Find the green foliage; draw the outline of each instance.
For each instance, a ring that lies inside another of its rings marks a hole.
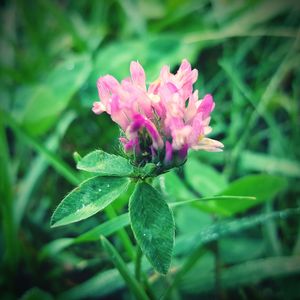
[[[279,257],[272,257],[254,260],[234,265],[226,269],[222,274],[221,280],[224,285],[224,287],[228,289],[242,287],[250,284],[254,284],[271,277],[275,279],[279,279],[291,275],[299,273],[300,267],[300,261],[299,257],[290,257],[283,256]],[[181,289],[192,294],[205,293],[214,290],[214,275],[212,269],[205,274],[205,276],[199,276],[199,272],[202,270],[202,266],[196,266],[193,271],[181,282]]]
[[[133,167],[128,160],[120,156],[109,154],[101,150],[97,150],[88,154],[81,159],[77,164],[77,168],[84,171],[96,173],[102,176],[130,176],[133,172]]]
[[[276,157],[269,155],[247,151],[244,152],[241,158],[241,163],[240,167],[245,170],[274,173],[275,174],[279,174],[283,176],[294,177],[300,177],[300,165],[297,161],[280,157]]]
[[[287,185],[285,178],[269,175],[253,175],[244,177],[233,182],[224,190],[219,194],[222,196],[227,196],[228,199],[224,198],[222,201],[218,201],[218,199],[205,201],[205,202],[200,201],[196,204],[200,209],[221,215],[227,216],[231,216],[235,214],[243,212],[250,208],[258,205],[264,202],[274,198],[277,194],[285,189]],[[254,199],[248,201],[242,197],[242,195],[246,197],[254,197]],[[238,198],[234,198],[235,195]]]
[[[67,106],[75,92],[81,87],[87,78],[91,70],[91,64],[90,57],[85,55],[86,56],[71,57],[59,65],[48,74],[46,79],[42,84],[32,87],[26,95],[26,105],[22,113],[22,123],[27,130],[36,135],[41,135],[51,128],[56,122],[58,117]]]
[[[105,114],[96,117],[91,110],[92,102],[98,99],[96,84],[98,77],[109,73],[120,79],[128,77],[130,60],[138,60],[145,68],[148,83],[156,78],[162,65],[167,64],[174,71],[184,57],[199,71],[199,79],[196,84],[200,97],[211,92],[216,103],[211,122],[213,130],[211,136],[225,144],[224,153],[190,152],[187,163],[182,167],[155,178],[153,185],[160,195],[150,202],[159,203],[167,211],[166,201],[174,213],[176,236],[171,266],[166,277],[155,274],[147,259],[142,259],[138,283],[154,299],[166,296],[166,287],[171,287],[169,298],[214,298],[217,293],[221,298],[242,299],[276,298],[298,299],[300,232],[299,214],[300,134],[299,9],[294,0],[200,1],[195,0],[179,1],[59,1],[41,0],[35,1],[6,1],[1,5],[0,80],[0,287],[2,299],[55,299],[116,298],[129,299],[133,293],[111,260],[110,254],[117,254],[133,281],[135,238],[132,234],[127,206],[136,178],[127,190],[127,175],[148,181],[156,170],[152,164],[131,173],[132,166],[114,154],[120,154],[116,127]],[[101,214],[96,214],[83,221],[53,230],[48,224],[59,198],[84,180],[96,175],[103,184],[108,179],[117,188],[105,195],[91,192],[94,203],[76,215],[83,202],[73,194],[66,196],[71,205],[62,205],[55,226],[85,217],[110,203]],[[94,172],[93,160],[88,162],[87,172],[76,173],[75,169],[82,158],[76,154],[75,164],[71,157],[72,152],[89,153],[95,149],[102,149],[112,154],[103,154],[98,166],[110,165],[106,173]],[[112,249],[99,246],[99,235],[110,237]]]
[[[251,267],[252,263],[258,268],[260,267],[259,260],[262,266],[265,264],[271,268],[267,272],[263,272],[262,279],[268,278],[268,274],[272,273],[271,269],[273,264],[276,269],[274,273],[283,276],[290,273],[297,272],[299,268],[297,256],[289,258],[296,263],[293,267],[289,264],[290,268],[277,269],[276,259],[268,258],[257,260],[264,251],[258,241],[247,238],[246,242],[238,246],[238,250],[234,245],[243,239],[236,236],[231,240],[227,240],[220,239],[234,233],[243,232],[243,236],[247,235],[243,230],[248,230],[273,219],[282,219],[299,215],[300,211],[296,210],[287,210],[270,214],[263,214],[255,217],[243,218],[242,219],[219,223],[202,229],[198,234],[183,235],[176,241],[174,255],[179,257],[185,254],[189,254],[199,246],[207,245],[215,240],[221,240],[220,246],[221,256],[228,264],[237,264],[231,267],[226,266],[226,270],[234,270],[236,266],[242,273],[242,267],[246,268],[249,264],[249,271],[255,271]],[[63,293],[60,298],[63,299],[81,299],[84,297],[92,296],[103,297],[124,287],[124,283],[121,278],[116,269],[110,269],[96,275],[83,283]],[[181,277],[180,288],[188,293],[190,284],[195,293],[214,290],[213,280],[215,276],[213,272],[214,268],[214,258],[212,253],[206,252],[201,261],[194,261],[191,271]],[[254,281],[259,280],[260,276],[254,276],[247,277],[248,272],[245,270],[246,276],[241,278],[235,277],[233,282],[237,281],[242,285],[250,283]],[[199,281],[199,278],[206,283],[202,285]],[[177,269],[180,267],[177,262],[174,267]],[[226,280],[226,284],[233,286],[230,282]],[[149,266],[145,266],[144,270],[149,270]],[[260,248],[254,250],[254,246]],[[257,251],[256,253],[249,251],[251,250]],[[248,245],[249,241],[252,244]]]
[[[75,238],[74,239],[74,243],[80,243],[84,242],[97,241],[100,235],[107,236],[108,236],[114,233],[118,230],[128,225],[129,225],[129,214],[127,213],[116,217],[111,220],[105,222],[105,223],[101,224],[82,234]]]
[[[68,247],[74,244],[86,243],[93,241],[98,241],[100,235],[107,237],[111,235],[129,224],[129,214],[127,213],[116,217],[111,220],[105,222],[83,233],[76,237],[72,238],[63,238],[52,241],[48,244],[44,246],[40,253],[40,257],[43,258],[48,256],[52,256],[56,255],[63,250]]]
[[[98,53],[95,60],[95,72],[90,76],[94,79],[106,74],[116,74],[117,78],[121,79],[128,76],[129,65],[132,60],[138,60],[147,71],[147,82],[153,81],[157,78],[162,65],[166,63],[166,62],[171,65],[177,65],[181,60],[183,55],[190,58],[194,57],[199,46],[195,44],[191,45],[187,45],[183,40],[178,40],[178,35],[163,34],[158,36],[154,35],[143,39],[136,40],[136,39],[123,42],[112,43],[106,47],[103,48],[101,52]],[[111,60],[112,56],[116,59]],[[110,61],[109,65],[106,61]]]
[[[191,157],[185,165],[185,172],[186,178],[195,191],[199,192],[202,196],[208,196],[215,195],[222,191],[227,185],[225,176],[216,171],[213,167],[202,163],[195,159]]]
[[[129,206],[130,219],[132,228],[137,241],[143,252],[156,270],[163,274],[167,274],[171,261],[175,235],[175,227],[172,213],[163,196],[150,185],[142,182],[143,183],[138,183],[134,192],[130,199]]]
[[[181,239],[177,239],[175,250],[175,255],[186,253],[198,247],[208,243],[212,241],[218,240],[225,236],[243,231],[273,219],[287,218],[291,216],[296,216],[300,214],[300,209],[298,208],[296,209],[287,209],[283,211],[259,214],[252,216],[240,218],[229,220],[221,221],[203,228],[203,229],[196,234],[186,236]]]
[[[103,248],[107,251],[116,267],[127,284],[129,288],[130,288],[137,299],[145,300],[149,299],[146,294],[145,292],[137,281],[130,273],[125,263],[120,256],[117,251],[113,246],[105,237],[101,236],[101,240]]]
[[[54,227],[70,224],[87,218],[102,210],[127,189],[129,182],[128,178],[114,177],[102,177],[98,176],[89,179],[80,184],[78,188],[76,188],[72,191],[63,199],[54,212],[51,219],[51,226]]]

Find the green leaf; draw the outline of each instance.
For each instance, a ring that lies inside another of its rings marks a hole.
[[[232,236],[234,237],[223,238],[219,240],[219,244],[222,262],[226,264],[240,263],[241,262],[261,257],[266,253],[267,244],[263,239],[251,238],[247,237]]]
[[[224,189],[225,189],[228,184],[224,176],[212,167],[208,165],[202,163],[198,160],[192,157],[190,157],[187,161],[184,167],[184,171],[188,182],[196,191],[200,193],[204,196],[208,196],[215,195],[219,193]]]
[[[253,227],[264,223],[269,220],[276,219],[284,219],[296,215],[300,215],[300,208],[296,208],[292,209],[287,209],[279,211],[246,217],[238,219],[222,221],[207,227],[203,229],[197,234],[193,233],[193,234],[184,236],[180,236],[176,239],[176,243],[174,251],[174,255],[183,255],[189,253],[195,249],[200,246],[221,238],[230,234],[237,233],[241,231],[246,230]]]
[[[178,209],[174,212],[176,221],[176,232],[177,236],[182,234],[184,235],[185,234],[198,233],[201,229],[206,227],[212,224],[213,220],[210,215],[194,207],[188,206],[183,206]]]
[[[70,58],[50,71],[44,82],[32,88],[31,92],[28,96],[29,98],[23,116],[22,124],[31,134],[38,135],[45,133],[56,122],[59,115],[66,107],[74,94],[84,83],[91,71],[91,61],[89,56],[84,55]]]
[[[219,207],[224,208],[230,215],[246,211],[248,209],[269,200],[273,199],[277,194],[285,189],[287,185],[287,182],[285,178],[276,176],[268,175],[250,175],[237,180],[228,186],[229,187],[220,194],[225,195],[235,195],[252,196],[256,197],[256,200],[250,201],[241,201],[243,200],[234,201],[226,200],[218,202]]]
[[[111,235],[124,227],[129,225],[129,215],[130,214],[126,213],[105,222],[83,233],[75,238],[63,238],[52,241],[43,247],[40,253],[40,258],[42,259],[46,257],[56,255],[63,250],[70,246],[74,244],[79,244],[94,241],[98,241],[100,235],[107,237]]]
[[[89,179],[85,181],[67,195],[58,206],[54,212],[51,219],[51,227],[55,227],[65,225],[85,219],[93,215],[103,209],[119,196],[119,195],[125,191],[129,183],[129,178],[113,177],[105,177],[97,176]]]
[[[148,163],[142,168],[137,168],[137,170],[136,175],[143,178],[144,177],[150,176],[154,174],[153,173],[156,169],[156,164],[152,163]]]
[[[51,151],[36,138],[27,133],[24,128],[19,125],[9,114],[1,115],[3,118],[6,125],[10,127],[19,139],[33,149],[39,154],[43,155],[49,165],[50,165],[60,174],[67,180],[72,184],[75,185],[79,184],[79,180],[72,168],[62,160],[55,154]]]
[[[221,196],[204,197],[202,198],[189,200],[181,201],[170,203],[171,208],[184,205],[192,203],[199,204],[199,203],[202,204],[203,202],[222,201],[226,200],[229,201],[234,201],[238,200],[243,201],[251,201],[256,200],[256,198],[251,196],[239,196],[225,195],[227,196],[219,195]]]
[[[251,170],[263,172],[267,172],[281,174],[285,176],[294,177],[300,178],[300,163],[296,161],[285,158],[276,157],[269,155],[247,151],[244,151],[241,156],[240,167],[245,170]]]
[[[175,227],[172,213],[163,196],[149,184],[143,182],[136,185],[136,188],[130,199],[129,206],[129,211],[132,229],[139,245],[146,256],[152,265],[159,273],[166,274],[168,271],[171,261],[173,247],[174,243]]]
[[[221,280],[223,288],[230,288],[235,289],[241,286],[251,286],[269,278],[276,278],[286,276],[300,272],[300,260],[299,256],[286,257],[282,256],[283,257],[271,257],[249,261],[226,268],[221,270]],[[191,293],[202,293],[214,290],[215,286],[215,275],[213,269],[203,273],[203,269],[198,266],[183,279],[180,285],[181,290]]]
[[[125,283],[117,269],[113,268],[115,269],[103,270],[95,275],[84,281],[75,285],[69,289],[65,291],[56,298],[59,300],[63,300],[65,299],[72,300],[92,298],[96,298],[100,299],[101,298],[105,299],[105,295],[108,298],[110,294],[111,294],[125,287]]]
[[[235,214],[243,212],[250,208],[258,205],[275,197],[277,194],[285,189],[287,184],[285,178],[271,175],[250,175],[237,180],[230,184],[225,190],[220,193],[221,199],[224,195],[229,198],[221,201],[214,200],[196,203],[197,207],[205,211],[217,214],[223,216],[231,216]],[[246,201],[247,197],[255,197],[253,198]]]
[[[20,224],[30,201],[34,200],[33,199],[32,195],[38,183],[43,181],[43,176],[48,167],[48,163],[46,158],[42,155],[38,155],[35,159],[31,161],[26,175],[23,180],[19,184],[19,191],[15,203],[15,218],[18,225]],[[61,140],[68,128],[70,124],[74,119],[76,115],[74,111],[68,111],[58,122],[55,130],[49,137],[45,142],[45,148],[51,152],[55,152],[59,147]]]
[[[253,216],[241,219],[236,222],[235,220],[223,222],[218,226],[215,225],[209,226],[202,230],[201,233],[195,235],[194,231],[190,237],[182,236],[180,239],[176,238],[175,255],[183,256],[189,254],[201,245],[208,243],[213,240],[222,238],[222,237],[257,226],[263,223],[267,220],[279,218],[285,218],[291,216],[300,214],[300,209],[289,209],[281,211],[257,216]],[[84,282],[69,289],[59,296],[59,299],[82,299],[86,297],[104,297],[124,287],[124,285],[117,270],[115,269],[111,269],[99,273]],[[191,282],[195,288],[200,286],[201,280],[205,281],[205,284],[201,285],[206,290],[210,289],[210,287],[214,288],[214,283],[215,281],[213,273],[208,278],[208,272],[213,272],[214,269],[214,258],[211,253],[207,253],[187,275],[183,280],[185,285]],[[240,258],[233,257],[234,255],[235,249],[230,249],[233,259],[230,259],[230,263],[240,261]],[[237,224],[240,220],[244,224],[237,229]],[[225,230],[221,233],[223,226],[225,224]],[[239,239],[235,238],[235,242],[238,243]],[[240,265],[246,267],[247,263]],[[207,282],[212,285],[207,286]],[[253,255],[252,258],[256,255],[250,254],[249,256]],[[257,270],[258,264],[256,267],[256,274]],[[247,280],[247,276],[243,279]],[[183,287],[181,283],[179,287]],[[200,279],[200,274],[202,274]]]
[[[56,255],[65,249],[73,244],[74,240],[74,238],[61,238],[50,242],[43,247],[41,251],[40,249],[39,257],[41,260],[47,257]]]
[[[40,300],[38,299],[50,300],[54,299],[51,294],[42,290],[37,287],[32,287],[34,288],[31,288],[24,293],[20,299],[21,300]]]
[[[133,166],[125,158],[107,153],[101,150],[96,150],[84,156],[78,163],[77,166],[78,169],[83,170],[89,172],[93,172],[103,176],[128,176],[133,173]]]
[[[101,242],[103,247],[108,253],[109,254],[112,261],[118,270],[130,289],[137,298],[137,299],[146,300],[148,299],[148,297],[143,289],[137,281],[131,274],[128,269],[125,263],[117,251],[109,241],[103,236],[101,236]]]
[[[187,200],[195,197],[195,194],[192,193],[183,182],[177,175],[174,170],[172,171],[167,173],[163,175],[165,192],[169,195],[173,202],[180,200]]]
[[[123,78],[129,75],[129,65],[132,60],[139,60],[147,72],[147,81],[155,80],[160,72],[161,66],[167,63],[172,67],[176,66],[184,56],[190,60],[195,59],[199,45],[195,44],[188,44],[183,41],[182,36],[177,34],[161,34],[159,35],[148,35],[146,39],[135,39],[123,42],[114,42],[103,48],[97,54],[95,58],[95,70],[92,74],[93,80],[98,78],[100,75],[113,74],[119,79]],[[107,60],[112,63],[107,64]],[[99,74],[99,69],[101,73]]]
[[[94,241],[98,240],[100,235],[107,236],[108,236],[117,231],[128,225],[129,225],[129,214],[127,213],[125,214],[121,215],[114,218],[104,223],[99,225],[84,233],[74,239],[75,244],[76,243],[80,243]]]

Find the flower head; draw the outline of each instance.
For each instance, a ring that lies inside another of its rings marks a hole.
[[[208,151],[222,151],[223,146],[221,142],[207,138],[206,135],[211,132],[210,121],[210,115],[215,105],[213,98],[210,94],[205,95],[203,99],[199,99],[197,90],[193,91],[193,84],[197,81],[198,71],[192,68],[189,62],[184,58],[176,74],[172,74],[168,66],[163,67],[158,78],[147,87],[146,82],[146,77],[143,67],[137,62],[131,62],[130,69],[131,77],[118,82],[112,75],[106,75],[99,78],[97,84],[100,100],[93,105],[93,111],[97,114],[105,112],[111,115],[112,120],[120,126],[124,134],[120,139],[126,153],[133,156],[136,164],[143,165],[149,162],[159,163],[168,168],[175,166],[185,161],[188,149],[200,149]]]

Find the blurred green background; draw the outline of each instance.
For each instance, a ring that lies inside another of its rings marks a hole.
[[[172,202],[203,196],[213,196],[227,189],[228,194],[256,196],[257,200],[252,203],[210,202],[181,206],[174,210],[177,228],[175,252],[171,272],[167,277],[150,276],[159,299],[176,276],[176,284],[170,297],[175,299],[299,299],[300,261],[300,226],[298,210],[300,197],[300,138],[300,64],[300,6],[298,1],[164,0],[82,1],[16,0],[1,2],[0,79],[0,206],[1,221],[0,242],[0,299],[92,299],[96,298],[130,299],[130,295],[117,271],[112,266],[98,241],[68,245],[70,239],[81,234],[113,217],[102,213],[82,222],[69,226],[51,230],[49,224],[50,215],[63,196],[85,176],[76,171],[72,153],[76,151],[83,155],[97,148],[116,153],[118,129],[106,115],[96,116],[91,111],[92,102],[98,99],[96,84],[97,78],[108,73],[120,79],[128,76],[130,60],[138,60],[146,70],[147,82],[155,79],[164,64],[169,64],[174,72],[183,58],[187,58],[200,73],[196,86],[201,96],[211,92],[217,104],[212,116],[213,138],[220,140],[226,145],[223,153],[192,152],[184,169],[162,176],[156,183]],[[102,234],[109,235],[125,260],[130,261],[120,242],[120,234],[111,234],[109,230]],[[119,214],[126,212],[127,195],[123,195],[114,205]],[[198,251],[193,264],[179,276],[177,270]]]

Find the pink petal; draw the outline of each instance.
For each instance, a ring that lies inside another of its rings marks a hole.
[[[165,162],[167,163],[171,161],[172,159],[172,157],[173,151],[171,143],[168,141],[166,141],[165,146]]]
[[[106,110],[104,105],[102,104],[104,103],[102,103],[98,101],[99,102],[94,102],[93,105],[92,111],[96,114],[100,114]]]
[[[210,113],[213,111],[215,104],[213,100],[213,98],[210,94],[206,94],[208,95],[205,95],[198,108],[197,111],[199,113],[201,112],[204,120],[205,119],[208,117],[209,117]]]
[[[144,70],[140,64],[138,62],[132,61],[130,65],[130,70],[132,81],[137,85],[144,89],[146,88],[145,81],[146,79]]]
[[[113,95],[111,99],[110,106],[110,112],[112,120],[118,124],[125,132],[131,122],[126,114],[126,110],[122,108],[122,107],[119,100],[120,100],[118,96],[117,95]]]
[[[187,59],[183,59],[177,73],[180,74],[178,73],[183,73],[191,71],[191,66]]]
[[[198,144],[198,145],[192,147],[193,149],[198,150],[203,150],[211,152],[220,152],[224,150],[222,148],[225,146],[220,142],[219,141],[208,138],[202,138]]]
[[[119,82],[112,76],[110,75],[106,75],[104,76],[99,78],[97,82],[98,91],[100,99],[101,99],[105,106],[107,102],[108,102],[110,98],[112,93],[116,91],[119,86]]]
[[[130,131],[131,134],[137,135],[137,133],[142,127],[146,128],[152,139],[154,149],[158,149],[163,147],[163,141],[158,131],[155,126],[152,122],[141,115],[135,115],[133,119],[133,123],[131,124]]]
[[[165,82],[169,81],[172,74],[170,72],[170,67],[168,65],[164,65],[161,70],[160,72],[159,79],[160,77],[160,81]]]

